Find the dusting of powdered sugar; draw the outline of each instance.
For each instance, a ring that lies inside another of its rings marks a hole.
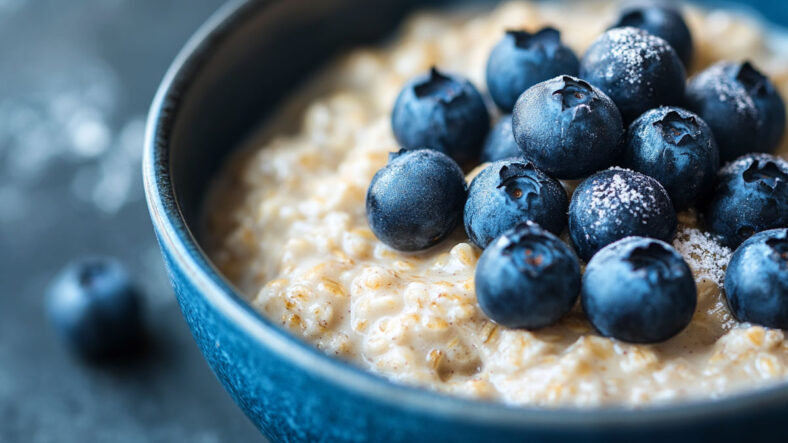
[[[721,286],[723,282],[726,269],[732,253],[731,249],[722,245],[715,240],[712,235],[695,228],[681,225],[673,242],[675,248],[681,254],[692,270],[697,280],[704,279],[712,281]]]
[[[720,102],[728,103],[732,103],[736,112],[743,114],[745,113],[754,115],[757,111],[756,106],[752,98],[744,86],[739,83],[735,78],[731,78],[725,70],[731,66],[729,62],[719,62],[706,69],[694,78],[690,80],[690,89],[695,90],[707,90],[712,91]]]
[[[644,66],[654,63],[661,63],[662,55],[669,50],[668,44],[660,38],[638,29],[630,27],[613,28],[604,35],[610,41],[610,58],[618,63],[609,63],[605,75],[607,79],[612,79],[617,75],[617,71],[623,67],[626,81],[633,85],[641,83],[644,72]]]
[[[788,173],[788,163],[783,158],[765,153],[751,153],[734,160],[724,165],[720,170],[718,174],[721,175],[727,175],[736,174],[744,170],[754,163],[768,162],[772,162],[776,164],[778,168]]]
[[[595,217],[594,225],[598,226],[608,223],[610,215],[615,215],[613,222],[619,225],[623,223],[620,215],[627,215],[642,222],[643,224],[647,224],[657,203],[656,193],[660,191],[651,184],[647,176],[621,168],[611,168],[607,171],[613,172],[613,176],[597,178],[593,180],[590,194],[591,198],[588,206],[587,213]]]

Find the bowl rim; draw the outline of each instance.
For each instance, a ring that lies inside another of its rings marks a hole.
[[[170,177],[171,168],[169,154],[170,135],[184,98],[201,65],[210,61],[218,43],[230,35],[236,26],[273,3],[287,0],[231,0],[222,6],[202,24],[181,49],[168,69],[156,93],[148,114],[142,164],[144,185],[147,205],[162,248],[171,254],[182,272],[199,289],[204,301],[281,359],[362,397],[366,397],[398,409],[448,420],[460,419],[469,423],[527,429],[559,429],[567,432],[611,428],[620,429],[687,424],[698,421],[717,420],[722,416],[733,415],[759,408],[788,406],[788,383],[784,382],[758,390],[734,394],[721,399],[707,399],[649,406],[639,409],[623,406],[542,408],[531,406],[513,406],[497,402],[469,399],[396,383],[351,364],[329,356],[291,334],[258,313],[218,271],[198,244],[183,218]]]

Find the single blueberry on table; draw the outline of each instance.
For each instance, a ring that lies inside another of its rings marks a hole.
[[[662,107],[646,112],[631,124],[627,132],[627,142],[624,151],[624,166],[657,179],[665,188],[670,196],[676,210],[686,209],[700,197],[704,197],[713,189],[719,164],[719,152],[711,130],[707,124],[694,113],[676,107]]]
[[[692,58],[693,48],[692,36],[689,29],[680,12],[673,6],[664,2],[656,2],[650,1],[636,4],[626,7],[622,10],[618,19],[611,28],[632,27],[641,29],[668,42],[678,55],[685,66],[689,66]]]
[[[724,286],[728,305],[735,318],[742,322],[750,322],[772,328],[788,329],[788,229],[783,228],[764,231],[754,235],[741,244],[733,254],[726,270]]]
[[[614,164],[620,155],[623,142],[624,130],[620,113],[609,97],[585,81],[569,76],[560,76],[536,85],[526,91],[518,100],[513,113],[513,133],[524,157],[541,170],[557,178],[564,179],[579,178]]]
[[[705,210],[705,219],[708,230],[719,238],[722,243],[733,249],[757,232],[775,228],[788,227],[788,162],[778,157],[763,153],[744,155],[720,170],[713,195]]]
[[[433,67],[428,74],[416,77],[405,85],[396,100],[392,114],[392,126],[395,137],[403,148],[410,149],[430,148],[446,153],[461,165],[476,164],[483,140],[489,129],[490,117],[483,99],[477,89],[466,79],[456,75],[448,75],[440,72]]]
[[[643,30],[631,27],[610,29],[592,43],[581,61],[580,77],[601,90],[613,100],[627,123],[631,122],[644,112],[662,105],[680,105],[684,99],[685,85],[685,72],[683,64],[674,50],[666,41]]]
[[[475,284],[477,299],[482,311],[492,320],[507,327],[535,329],[551,325],[571,310],[578,296],[580,285],[580,269],[578,259],[569,247],[557,237],[533,223],[528,222],[515,227],[498,237],[481,255],[475,273]]]
[[[779,143],[785,131],[786,119],[786,111],[784,102],[774,84],[748,61],[741,63],[727,63],[725,69],[729,75],[734,78],[746,89],[753,101],[758,111],[762,127],[760,140],[758,146],[760,147],[759,151],[768,152],[773,151]]]
[[[655,239],[642,237],[629,237],[606,246],[595,255],[587,265],[582,281],[581,304],[590,322],[600,334],[630,343],[655,343],[664,341],[676,335],[688,325],[693,315],[697,302],[697,294],[694,278],[688,265],[677,251],[667,243]]]
[[[723,163],[731,161],[747,153],[771,151],[782,136],[785,122],[785,111],[780,98],[771,83],[749,65],[729,62],[720,62],[715,64],[691,78],[687,86],[687,107],[704,119],[712,129],[720,151],[720,158]]]
[[[441,152],[429,149],[409,150],[404,149],[390,154],[388,164],[375,174],[368,189],[366,200],[366,210],[368,222],[373,233],[384,243],[396,249],[404,251],[413,251],[425,249],[438,243],[451,233],[461,220],[463,208],[466,198],[466,187],[465,178],[461,169],[453,160]]]
[[[503,115],[497,122],[487,136],[482,149],[480,161],[483,163],[496,161],[514,157],[522,157],[522,152],[514,138],[512,127],[512,115]]]
[[[507,159],[492,163],[479,173],[471,183],[464,209],[464,218],[465,230],[472,242],[483,249],[492,241],[504,232],[521,223],[530,220],[556,235],[560,234],[566,224],[566,215],[568,204],[566,192],[560,183],[537,169],[529,162],[518,159]]]
[[[534,34],[519,29],[507,31],[502,39],[493,49],[488,59],[486,70],[486,79],[489,92],[493,100],[500,109],[506,112],[511,112],[519,96],[533,85],[560,75],[577,76],[579,68],[579,62],[572,50],[561,43],[560,32],[547,26]]]
[[[613,168],[594,174],[582,182],[576,189],[570,202],[568,223],[570,236],[580,257],[588,261],[597,251],[609,244],[629,236],[638,236],[655,238],[660,240],[669,241],[673,238],[677,225],[677,217],[669,197],[663,186],[655,179],[634,171]]]
[[[142,334],[141,299],[124,267],[117,260],[101,257],[94,257],[78,260],[69,265],[55,278],[48,291],[46,299],[46,310],[50,320],[59,334],[73,351],[86,358],[97,359],[120,354],[128,350],[138,343]]]

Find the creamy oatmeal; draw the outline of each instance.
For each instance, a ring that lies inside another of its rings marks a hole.
[[[247,296],[260,312],[320,349],[401,382],[470,397],[490,399],[518,405],[642,405],[688,398],[716,397],[784,380],[788,374],[788,344],[783,331],[737,323],[728,312],[720,287],[730,250],[717,244],[697,228],[693,213],[680,213],[680,228],[674,243],[693,269],[698,287],[698,307],[690,326],[675,338],[657,345],[632,345],[601,337],[594,332],[578,306],[555,326],[532,332],[506,329],[491,322],[480,311],[474,295],[474,268],[481,251],[470,244],[461,228],[439,246],[417,254],[400,253],[378,242],[366,224],[364,197],[373,174],[386,163],[388,153],[398,149],[389,125],[393,101],[405,81],[433,65],[468,76],[478,87],[484,88],[484,67],[490,50],[508,28],[536,29],[545,24],[561,29],[563,40],[580,54],[616,15],[617,4],[580,2],[572,6],[515,2],[476,14],[420,13],[406,22],[398,37],[383,48],[354,50],[304,88],[264,130],[264,135],[230,162],[206,212],[210,254],[217,265]],[[788,50],[785,42],[766,41],[758,22],[728,12],[685,10],[696,45],[694,72],[720,59],[752,59],[788,97]],[[785,139],[778,153],[785,157],[788,151]]]

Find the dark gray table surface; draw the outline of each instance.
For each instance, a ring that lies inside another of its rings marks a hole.
[[[0,442],[137,442],[146,441],[179,442],[260,441],[259,433],[227,396],[200,355],[181,316],[165,274],[144,203],[139,166],[145,114],[164,70],[187,38],[220,4],[219,0],[0,0]],[[60,344],[43,316],[43,296],[51,276],[73,257],[93,253],[117,256],[130,268],[146,295],[151,347],[137,358],[102,366],[87,365],[72,357]]]

